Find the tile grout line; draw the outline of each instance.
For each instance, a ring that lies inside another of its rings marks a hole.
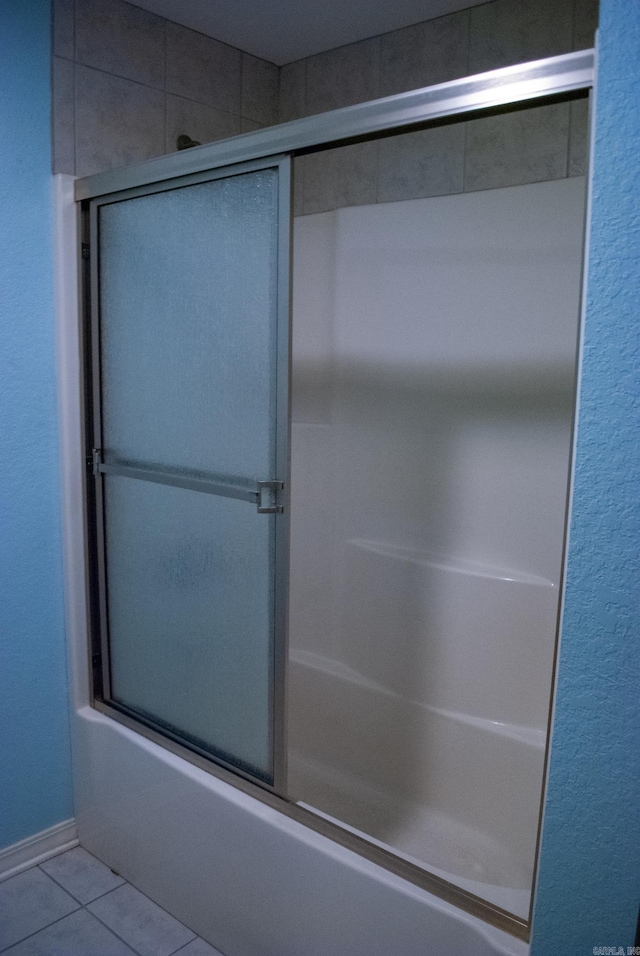
[[[76,0],[72,0],[72,30],[73,36],[72,40],[73,71],[72,103],[73,105],[72,127],[73,143],[73,175],[75,176],[77,172],[77,155],[78,151],[77,146],[77,80],[76,76],[77,70],[76,54],[77,48],[77,7]]]
[[[166,956],[174,956],[183,950],[197,939],[203,939],[189,927],[177,919],[123,878],[120,884],[84,903],[80,902],[74,895],[57,880],[43,869],[40,864],[36,864],[32,869],[37,869],[69,898],[72,902],[76,904],[74,909],[42,926],[0,950],[1,954],[37,935],[69,917],[83,910],[92,918],[96,920],[133,953],[137,956],[143,956],[132,943],[123,937],[111,926],[104,921],[100,916],[89,909],[90,905],[113,893],[124,886],[130,886],[144,897],[148,901],[158,908],[192,935],[186,942]]]
[[[39,869],[46,876],[77,903],[79,907],[83,907],[84,904],[80,902],[80,901],[52,876],[44,870],[40,864],[33,868]]]
[[[198,938],[195,932],[175,917],[145,894],[130,883],[124,879],[124,882],[96,899],[102,899],[106,896],[125,886],[129,886],[142,896],[145,900],[158,908],[171,919],[192,934],[192,938],[185,943],[182,948]],[[81,908],[87,909],[89,914],[95,918],[134,952],[141,956],[145,956],[137,951],[132,943],[127,941],[123,938],[99,916],[88,909],[90,902]],[[175,950],[170,954],[166,956],[174,956]]]
[[[6,952],[12,948],[32,938],[45,930],[58,923],[63,921],[63,920],[84,908],[79,904],[75,909],[54,920],[35,931],[18,940],[6,947],[0,950],[0,954]]]
[[[465,65],[466,75],[469,75],[471,59],[472,25],[472,10],[468,8],[466,19],[466,54]],[[462,184],[461,193],[466,192],[467,166],[467,143],[468,121],[463,121],[463,141],[462,164]]]
[[[190,940],[186,943],[182,945],[179,949],[175,950],[167,956],[180,956],[178,955],[195,941],[193,940],[200,940],[204,938],[194,934],[194,938]],[[206,944],[206,940],[202,940],[205,942]]]
[[[145,83],[117,73],[76,60],[75,61],[75,65],[90,70],[131,83],[149,90],[162,93],[164,92],[161,86],[154,86],[148,83]]]
[[[62,884],[47,872],[43,870],[42,871],[47,876],[68,895],[78,903],[80,907],[84,908],[114,891],[114,890],[128,882],[121,877],[119,878],[123,881],[117,886],[112,888],[85,902],[79,900]],[[39,864],[37,868],[41,868]]]
[[[88,903],[87,906],[83,907],[89,914],[92,917],[98,921],[102,925],[137,956],[143,956],[131,943],[126,941],[123,937],[110,926],[103,921],[99,916],[88,909]]]
[[[124,939],[120,934],[104,921],[101,917],[94,913],[86,907],[82,907],[87,910],[88,913],[99,922],[110,932],[122,942],[138,956],[144,956],[131,942]],[[196,934],[182,923],[180,921],[176,920],[183,927],[193,934],[192,938],[185,943],[183,947],[190,944],[194,939],[198,938]],[[174,917],[161,907],[159,907],[161,910],[173,919],[176,919]],[[167,954],[167,956],[174,956],[176,949],[171,954]],[[150,898],[146,897],[144,898],[148,900]],[[128,883],[125,885],[133,885]]]
[[[467,178],[467,150],[468,146],[467,142],[468,126],[468,121],[463,121],[463,141],[462,174],[462,187],[461,191],[462,193],[466,192]]]
[[[70,899],[77,903],[80,908],[83,904],[79,901],[70,893],[63,887],[52,877],[42,869],[41,864],[37,864],[34,866],[23,872],[30,872],[30,870],[37,869],[48,879],[61,889]],[[48,862],[47,860],[42,862]]]
[[[126,885],[133,886],[133,884],[131,884],[123,878],[121,876],[122,882],[117,886],[113,887],[109,890],[95,898],[83,904],[80,904],[84,907],[87,907],[99,899],[103,899],[104,897],[113,893],[117,890]]]
[[[164,22],[164,24],[170,23],[174,26],[189,32],[198,34],[198,35],[214,41],[222,46],[238,51],[241,53],[248,52],[239,47],[237,47],[207,33],[205,33],[192,27],[188,27],[176,21],[158,14],[139,6],[134,0],[123,0],[128,6],[132,6],[136,11],[143,10],[149,15]],[[254,57],[277,67],[277,64],[258,56]]]
[[[69,913],[55,920],[26,937],[24,939],[29,938],[70,915],[77,912],[81,909],[85,910],[92,917],[96,919],[108,930],[129,948],[134,952],[141,956],[132,943],[122,937],[110,926],[101,919],[101,917],[91,911],[88,907],[95,902],[113,893],[124,886],[131,886],[147,900],[159,908],[172,919],[194,935],[177,949],[166,956],[173,956],[191,943],[196,939],[200,938],[192,929],[174,917],[162,907],[157,904],[143,893],[122,877],[119,877],[122,882],[114,887],[84,903],[80,901],[66,888],[52,876],[41,869],[41,865],[37,865],[32,869],[38,869],[76,903],[77,907]],[[24,940],[17,940],[12,946]],[[5,952],[4,948],[0,953]]]
[[[177,950],[176,950],[171,954],[168,955],[170,956],[177,956],[181,952],[194,941],[190,939],[190,941],[186,943]],[[201,937],[196,936],[195,939],[200,939]]]
[[[76,65],[74,59],[72,70],[72,134],[73,156],[73,174],[75,177],[77,166],[76,126]],[[74,55],[75,53],[75,42],[74,44]]]
[[[211,104],[205,103],[200,100],[194,100],[193,98],[185,96],[181,94],[172,93],[171,91],[165,91],[165,97],[170,95],[178,99],[182,99],[199,106],[236,118],[242,118],[242,114],[238,114],[228,110],[223,109],[218,106],[212,106]],[[253,119],[247,116],[246,119]]]
[[[573,101],[571,101],[567,104],[568,110],[568,122],[567,133],[566,156],[566,167],[565,178],[570,178],[571,152],[572,141],[573,111]]]
[[[375,94],[376,98],[381,97],[382,83],[382,37],[380,34],[376,39],[375,49],[376,51],[376,71]],[[375,169],[374,188],[375,204],[378,204],[379,200],[380,159],[380,145],[382,141],[380,137],[376,137],[373,141],[375,148]]]
[[[245,55],[243,52],[240,58],[240,71],[239,108],[238,117],[242,120],[244,100],[244,79],[245,67],[244,65]],[[242,125],[240,121],[240,130]]]
[[[301,157],[303,165],[301,189],[301,198],[300,202],[301,208],[300,214],[304,215],[306,211],[307,176],[309,171],[308,166],[308,161],[306,157]],[[303,59],[302,105],[302,117],[307,116],[308,84],[308,57]]]
[[[168,41],[166,19],[163,24],[164,48],[164,54],[163,89],[164,117],[164,137],[165,153],[169,152],[168,147],[167,108],[167,61]]]

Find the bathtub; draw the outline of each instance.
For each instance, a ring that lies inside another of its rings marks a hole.
[[[82,510],[81,402],[76,264],[76,227],[72,176],[54,176],[56,242],[56,298],[63,530],[75,811],[80,843],[227,956],[469,956],[525,956],[527,945],[426,892],[103,715],[90,706],[87,641],[86,576]],[[321,667],[308,668],[311,682],[326,679]]]
[[[526,919],[530,901],[544,754],[544,732],[504,724],[421,704],[400,696],[341,663],[308,652],[292,650],[290,665],[291,672],[289,778],[292,797],[408,860],[490,902]]]
[[[529,911],[545,756],[545,732],[558,597],[557,584],[540,576],[381,541],[357,539],[333,540],[332,560],[323,563],[334,581],[321,578],[307,553],[312,542],[317,563],[320,535],[311,535],[307,523],[293,521],[289,695],[289,781],[291,796],[409,861],[526,920]],[[336,595],[331,616],[325,613],[323,630],[317,627],[326,593]]]

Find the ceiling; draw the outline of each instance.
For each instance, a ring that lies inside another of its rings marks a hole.
[[[129,0],[139,7],[206,34],[279,65],[329,49],[440,16],[482,3],[487,0]]]

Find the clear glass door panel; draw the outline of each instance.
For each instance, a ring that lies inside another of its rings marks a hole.
[[[266,169],[107,204],[99,208],[100,261],[101,371],[103,398],[103,453],[107,461],[115,459],[152,464],[167,470],[183,469],[255,479],[271,478],[273,466],[275,329],[277,305],[278,169]]]
[[[273,517],[259,514],[249,503],[169,486],[117,476],[105,478],[105,522],[111,690],[112,698],[202,749],[266,779],[271,777],[272,728],[270,701],[272,675]]]

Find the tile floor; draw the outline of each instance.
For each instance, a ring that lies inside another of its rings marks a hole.
[[[81,847],[75,847],[0,883],[0,952],[5,956],[93,956],[210,956],[221,956],[221,954]]]

